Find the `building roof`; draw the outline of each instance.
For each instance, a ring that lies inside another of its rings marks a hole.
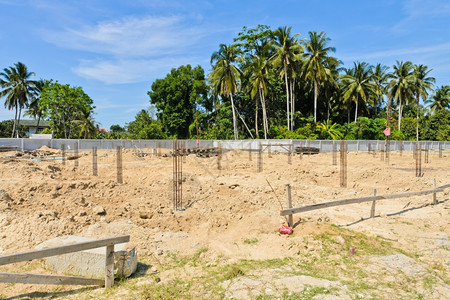
[[[36,127],[38,122],[38,120],[20,120],[20,125],[22,125],[26,127]],[[50,127],[50,123],[47,121],[41,119],[39,122],[39,127]]]

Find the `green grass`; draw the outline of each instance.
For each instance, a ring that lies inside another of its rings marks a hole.
[[[254,245],[258,243],[259,240],[257,238],[254,238],[250,239],[246,239],[244,240],[244,244]]]

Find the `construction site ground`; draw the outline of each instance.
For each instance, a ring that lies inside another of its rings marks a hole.
[[[294,234],[282,236],[277,229],[287,221],[280,214],[280,208],[287,208],[286,185],[291,185],[293,207],[348,198],[371,196],[375,188],[378,195],[433,189],[435,179],[438,187],[450,183],[450,159],[448,149],[440,159],[436,151],[430,151],[428,164],[422,156],[422,177],[416,177],[416,163],[411,152],[391,152],[389,162],[382,160],[380,152],[348,152],[347,188],[340,187],[340,164],[333,165],[332,153],[293,156],[289,165],[286,153],[263,153],[261,172],[257,172],[258,156],[255,151],[251,157],[247,151],[225,151],[218,162],[218,156],[200,157],[192,154],[185,157],[182,168],[182,203],[184,211],[173,211],[173,165],[171,155],[157,156],[152,149],[123,149],[123,183],[117,183],[116,150],[98,150],[98,176],[93,176],[92,151],[81,151],[78,159],[62,161],[60,150],[43,147],[37,151],[25,154],[13,151],[0,152],[0,255],[32,250],[39,244],[54,237],[72,235],[98,238],[129,234],[132,245],[138,248],[139,260],[137,272],[130,278],[117,281],[112,289],[88,286],[68,286],[12,284],[0,283],[0,299],[58,298],[73,299],[384,299],[450,299],[449,188],[437,194],[438,205],[432,205],[432,195],[376,201],[375,218],[370,218],[371,202],[327,208],[294,215]],[[41,259],[22,263],[0,266],[0,272],[45,273],[53,274]]]

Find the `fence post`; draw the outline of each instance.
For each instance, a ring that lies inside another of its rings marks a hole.
[[[109,288],[113,286],[114,282],[114,245],[112,245],[106,247],[106,251],[105,270],[105,288]]]
[[[375,214],[375,202],[377,201],[373,200],[371,209],[371,213],[370,217],[373,218],[374,218]],[[376,196],[376,189],[373,189],[373,196]]]
[[[286,186],[287,202],[288,208],[292,208],[291,192],[291,188],[290,184],[287,184]],[[291,214],[289,215],[288,216],[288,226],[291,227],[293,226],[293,215]]]

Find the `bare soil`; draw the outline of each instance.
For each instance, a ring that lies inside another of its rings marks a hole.
[[[123,184],[117,183],[116,151],[98,150],[98,176],[93,176],[92,151],[80,151],[81,158],[65,161],[47,158],[61,157],[59,150],[42,148],[37,154],[45,159],[30,155],[17,156],[15,152],[0,152],[0,255],[30,250],[46,240],[63,235],[76,235],[98,238],[126,234],[131,235],[131,243],[136,246],[144,262],[137,283],[142,287],[155,280],[152,272],[158,270],[158,284],[167,284],[175,279],[202,275],[202,269],[166,269],[164,264],[174,257],[190,257],[200,254],[200,259],[213,264],[231,264],[246,260],[251,261],[309,257],[320,259],[326,249],[328,258],[349,256],[349,246],[360,232],[375,244],[385,242],[395,251],[385,255],[370,253],[354,244],[357,269],[365,273],[354,278],[339,268],[334,281],[322,275],[288,274],[289,266],[250,270],[221,283],[221,298],[252,299],[262,295],[278,297],[284,292],[303,293],[312,286],[327,288],[331,293],[318,295],[313,299],[348,299],[392,296],[393,290],[400,298],[450,299],[449,274],[450,259],[449,222],[449,189],[437,194],[439,205],[432,205],[432,195],[377,201],[375,218],[370,218],[371,203],[341,206],[294,215],[294,235],[288,236],[278,234],[278,228],[287,221],[280,214],[280,208],[286,208],[286,185],[291,184],[293,207],[335,200],[373,195],[373,188],[378,195],[433,189],[434,179],[439,187],[450,183],[450,161],[448,152],[440,159],[435,151],[430,153],[429,164],[422,158],[423,177],[415,177],[415,162],[411,152],[391,153],[389,164],[381,160],[380,153],[348,152],[348,169],[347,188],[340,188],[340,166],[332,164],[332,154],[295,155],[289,165],[286,153],[263,154],[263,170],[257,173],[257,154],[250,157],[247,151],[228,151],[223,154],[218,170],[218,157],[186,156],[183,165],[183,211],[173,211],[172,195],[173,171],[172,157],[152,156],[152,149],[123,150]],[[103,290],[68,286],[59,287],[0,283],[0,298],[55,297],[109,297]],[[40,261],[0,267],[2,272],[47,272]],[[128,299],[149,298],[141,293],[133,294],[125,287],[115,289],[116,298]],[[372,287],[355,290],[351,280],[366,282]],[[324,239],[328,232],[337,246],[330,248]],[[188,292],[195,298],[203,298],[201,292],[193,288]],[[397,285],[409,285],[408,290]]]

